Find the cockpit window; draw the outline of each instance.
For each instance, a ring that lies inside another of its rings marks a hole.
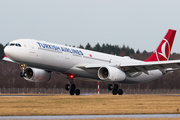
[[[14,46],[16,44],[12,43],[11,42],[10,46]]]
[[[9,46],[14,46],[21,47],[21,44],[17,43],[10,43]]]
[[[20,46],[22,45],[18,44],[19,47],[22,47]]]

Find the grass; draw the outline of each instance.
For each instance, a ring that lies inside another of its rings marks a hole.
[[[180,96],[176,96],[154,95],[124,95],[120,96],[116,95],[117,96],[109,95],[97,95],[81,96],[59,95],[49,95],[45,96],[31,96],[9,97],[0,97],[0,116],[5,116],[38,115],[89,115],[118,114],[171,114],[176,113],[177,108],[180,108]]]

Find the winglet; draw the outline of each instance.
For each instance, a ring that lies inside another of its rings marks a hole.
[[[169,29],[163,40],[162,40],[160,44],[154,53],[146,60],[145,61],[145,62],[160,61],[167,61],[169,58],[171,51],[171,50],[175,36],[176,32],[176,30]]]

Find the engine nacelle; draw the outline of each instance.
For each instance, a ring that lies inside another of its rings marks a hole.
[[[103,67],[99,68],[98,73],[98,77],[102,80],[106,80],[109,81],[107,80],[112,81],[122,81],[126,78],[126,74],[122,71],[119,69],[115,67],[105,66],[107,67]]]
[[[50,80],[51,78],[51,74],[44,70],[35,68],[26,68],[24,71],[24,75],[25,73],[24,77],[25,75],[24,79],[31,82],[45,82]]]

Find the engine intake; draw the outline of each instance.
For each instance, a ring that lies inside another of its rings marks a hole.
[[[51,78],[51,74],[44,70],[35,68],[26,68],[24,71],[24,75],[25,73],[24,77],[25,75],[24,79],[31,82],[45,82],[50,80]]]
[[[112,81],[122,81],[126,78],[126,74],[122,71],[119,69],[115,67],[105,66],[107,67],[103,67],[99,68],[98,73],[98,77],[102,80],[104,80],[109,81],[107,80]]]

